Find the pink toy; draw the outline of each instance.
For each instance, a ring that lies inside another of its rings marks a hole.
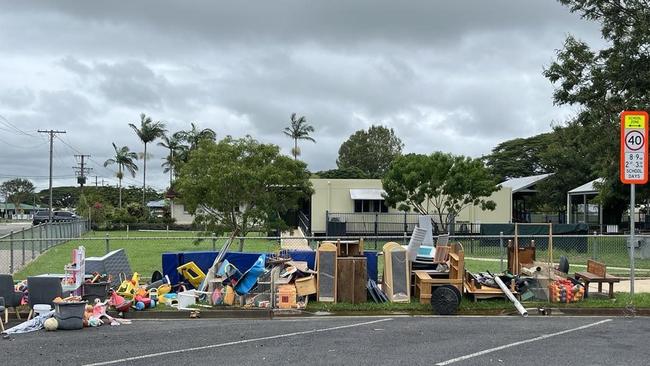
[[[125,298],[119,295],[115,292],[115,291],[111,290],[111,293],[108,304],[112,306],[119,312],[129,312],[127,311],[131,308],[132,301],[128,301],[124,299]]]
[[[109,316],[106,312],[107,306],[110,301],[102,302],[98,299],[96,299],[93,308],[93,316],[99,318],[100,320],[103,318],[107,319],[110,323],[110,325],[131,324],[131,321],[126,319],[119,319]]]

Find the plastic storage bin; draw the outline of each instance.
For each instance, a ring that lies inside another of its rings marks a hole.
[[[88,303],[92,304],[97,297],[100,301],[104,301],[108,296],[108,292],[110,288],[110,282],[101,282],[99,283],[84,283],[83,286],[83,297],[82,295],[83,300],[88,302]]]
[[[65,330],[77,330],[83,328],[83,319],[86,302],[72,302],[68,303],[55,303],[55,317],[58,322],[58,329]]]

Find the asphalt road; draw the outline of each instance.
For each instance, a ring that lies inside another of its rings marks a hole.
[[[406,317],[326,317],[277,320],[197,320],[136,321],[132,324],[114,327],[89,328],[79,331],[40,332],[13,336],[11,340],[0,340],[0,359],[3,365],[199,365],[298,365],[344,364],[355,365],[524,365],[648,365],[650,356],[646,338],[650,332],[650,318],[554,317]]]
[[[0,223],[0,237],[4,236],[8,234],[12,231],[17,232],[21,230],[23,228],[31,227],[33,223],[29,222],[21,221],[20,222],[4,223]]]

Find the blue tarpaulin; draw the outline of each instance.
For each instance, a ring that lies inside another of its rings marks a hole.
[[[202,271],[207,272],[219,253],[218,252],[206,251],[201,252],[164,253],[162,256],[162,264],[163,274],[168,276],[172,284],[176,284],[181,281],[181,276],[177,271],[177,267],[190,262],[194,262]],[[236,267],[242,272],[249,270],[262,253],[253,253],[227,252],[224,258]],[[291,251],[287,254],[295,261],[302,261],[307,262],[308,267],[315,270],[315,251]],[[367,266],[368,278],[377,281],[378,268],[377,264],[378,260],[377,252],[371,251],[363,252],[367,259]]]

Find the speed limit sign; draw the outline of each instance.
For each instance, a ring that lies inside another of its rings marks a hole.
[[[624,111],[621,116],[620,173],[620,179],[623,184],[645,184],[648,180],[648,113],[643,111]]]

